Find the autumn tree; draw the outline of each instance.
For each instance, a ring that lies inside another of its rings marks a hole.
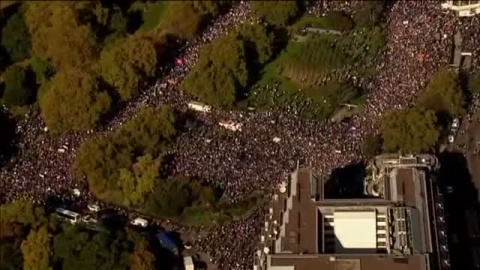
[[[1,40],[1,44],[5,49],[9,56],[11,61],[14,62],[21,61],[29,57],[31,48],[31,38],[28,29],[25,24],[24,19],[24,9],[22,5],[17,11],[17,12],[10,17],[5,25],[2,29]]]
[[[154,270],[155,255],[150,251],[150,247],[148,242],[140,235],[134,231],[129,230],[127,233],[127,237],[130,242],[133,243],[133,249],[129,255],[129,260],[130,270]]]
[[[432,110],[439,114],[445,113],[452,116],[458,116],[464,112],[463,106],[464,104],[464,99],[458,75],[456,72],[446,70],[442,69],[435,73],[425,89],[419,93],[418,105],[427,109]]]
[[[37,230],[32,230],[26,239],[22,242],[21,246],[21,250],[23,255],[24,261],[24,270],[47,270],[51,269],[49,262],[50,260],[50,242],[52,237],[48,231],[46,226],[42,226]]]
[[[103,50],[100,58],[101,74],[105,81],[114,87],[122,100],[128,100],[134,95],[137,90],[145,85],[147,78],[154,75],[157,61],[156,51],[153,43],[149,38],[140,36],[131,36],[124,40],[119,40],[114,44]]]
[[[51,60],[52,64],[57,70],[67,67],[75,67],[90,62],[95,59],[97,51],[95,37],[89,25],[80,19],[86,16],[84,14],[95,12],[98,3],[92,2],[82,2],[72,1],[56,2],[40,1],[38,2],[29,2],[26,14],[26,23],[32,36],[32,46],[34,54],[43,59]]]
[[[40,100],[41,115],[48,127],[57,132],[63,132],[71,130],[85,130],[93,128],[100,120],[101,116],[109,110],[111,102],[110,98],[107,92],[100,88],[98,79],[93,71],[87,69],[69,68],[59,72],[53,77],[50,89],[47,90]]]
[[[419,153],[431,151],[436,146],[439,136],[439,132],[436,126],[437,119],[434,111],[415,108],[408,109],[393,111],[385,116],[382,120],[382,129],[383,147],[384,151],[397,151],[399,150],[405,153]]]
[[[281,25],[281,26],[289,24],[299,13],[299,9],[297,1],[252,1],[251,4],[253,12],[260,18],[264,20],[268,23],[274,25]]]

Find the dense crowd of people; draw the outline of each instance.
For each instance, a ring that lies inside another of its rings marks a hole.
[[[388,36],[385,51],[378,57],[376,66],[378,73],[372,81],[367,83],[368,97],[363,111],[349,121],[338,123],[322,122],[301,119],[296,114],[284,109],[276,109],[259,112],[214,110],[210,113],[199,113],[194,116],[202,125],[180,134],[169,153],[174,158],[167,166],[173,174],[183,174],[209,181],[223,190],[223,200],[236,201],[257,190],[272,191],[284,175],[299,166],[312,166],[327,174],[334,168],[343,166],[361,158],[358,149],[367,134],[378,133],[379,119],[389,110],[406,107],[414,101],[417,93],[439,67],[449,65],[453,33],[460,27],[465,36],[465,46],[471,50],[474,56],[473,67],[479,66],[477,54],[480,47],[474,36],[479,34],[478,17],[459,20],[454,13],[442,10],[439,2],[409,1],[399,1],[386,11]],[[141,107],[167,104],[185,112],[190,98],[181,91],[179,85],[183,77],[194,65],[200,50],[211,41],[230,30],[233,26],[253,19],[248,2],[239,2],[227,13],[218,18],[196,39],[186,44],[180,51],[181,66],[172,64],[163,68],[163,74],[155,84],[141,93],[104,126],[87,132],[73,132],[60,136],[52,136],[45,127],[38,112],[34,111],[18,124],[18,151],[0,172],[0,198],[7,202],[23,196],[40,203],[50,195],[66,199],[91,200],[85,181],[74,177],[72,169],[76,149],[86,138],[113,130],[132,118]],[[227,225],[210,228],[206,234],[193,243],[198,250],[208,253],[219,269],[251,269],[256,242],[263,220],[264,209],[259,207],[253,215]],[[334,4],[320,1],[310,7],[309,14],[320,16],[330,9],[341,9],[351,13],[356,4],[347,1]],[[242,131],[229,132],[216,125],[221,120],[230,120],[243,123]],[[71,192],[76,188],[83,194],[78,198]],[[275,136],[281,140],[274,142]]]

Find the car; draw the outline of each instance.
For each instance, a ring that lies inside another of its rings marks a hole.
[[[446,186],[446,192],[449,194],[453,193],[453,187],[451,186]]]
[[[454,118],[452,122],[452,126],[451,124],[452,129],[457,129],[459,126],[459,120],[458,118]]]
[[[86,207],[91,211],[93,212],[97,212],[101,209],[100,208],[97,204],[90,204]]]
[[[136,218],[129,223],[135,226],[144,227],[144,228],[148,226],[148,221],[146,219],[140,218]]]
[[[278,143],[282,140],[278,137],[274,137],[273,140],[273,142]]]
[[[448,137],[448,141],[449,143],[453,143],[454,141],[454,136],[453,135],[449,135]]]

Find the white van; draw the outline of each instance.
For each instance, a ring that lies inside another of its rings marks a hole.
[[[86,207],[91,211],[93,212],[97,212],[101,209],[100,208],[97,204],[90,204]]]
[[[146,227],[148,226],[148,221],[145,219],[141,218],[137,218],[133,220],[130,223],[135,226]]]
[[[188,108],[196,111],[205,112],[207,113],[211,111],[211,106],[204,104],[200,102],[194,101],[192,101],[188,103]]]

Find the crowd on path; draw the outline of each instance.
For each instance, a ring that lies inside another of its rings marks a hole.
[[[237,111],[213,110],[208,114],[195,114],[201,126],[180,134],[169,153],[173,158],[167,166],[172,173],[184,174],[208,181],[223,189],[223,200],[237,201],[258,190],[270,192],[276,187],[283,175],[300,166],[312,166],[327,174],[333,169],[361,159],[358,148],[367,134],[378,134],[379,120],[389,110],[404,108],[413,102],[417,94],[439,67],[448,66],[454,32],[459,29],[464,32],[466,48],[470,48],[474,54],[473,67],[478,67],[478,52],[480,45],[474,36],[479,34],[478,17],[459,19],[454,13],[442,10],[439,1],[399,1],[387,10],[387,46],[377,60],[376,66],[378,73],[372,81],[367,83],[368,98],[362,112],[345,122],[336,123],[305,120],[288,110],[274,109],[266,111]],[[202,48],[219,36],[229,31],[233,26],[252,19],[248,2],[239,2],[227,13],[222,15],[211,24],[201,36],[185,45],[178,57],[182,63],[181,69],[172,64],[163,68],[162,75],[156,83],[141,93],[104,126],[87,132],[71,132],[62,136],[50,136],[36,110],[18,125],[18,152],[0,172],[0,198],[7,202],[24,196],[34,201],[42,202],[50,195],[66,199],[77,199],[72,193],[72,189],[77,188],[83,193],[82,200],[93,200],[83,179],[75,179],[72,172],[72,164],[75,158],[75,150],[86,138],[116,129],[132,117],[144,106],[156,107],[166,104],[186,112],[189,99],[180,89],[180,81],[194,65]],[[209,254],[218,269],[250,269],[253,262],[254,249],[263,221],[264,209],[259,207],[253,215],[227,225],[210,228],[207,233],[193,243],[195,248]],[[318,1],[310,8],[309,13],[320,16],[330,9],[354,10],[356,3],[335,1],[335,4]],[[242,131],[229,132],[218,126],[217,121],[225,119],[243,123]],[[273,141],[276,136],[280,141]]]

